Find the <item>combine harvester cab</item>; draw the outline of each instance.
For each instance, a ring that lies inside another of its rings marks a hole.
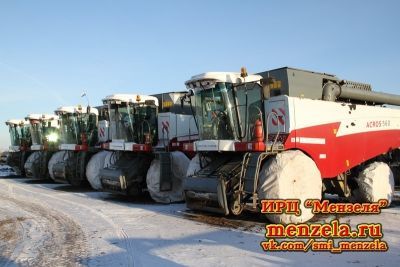
[[[42,179],[50,178],[48,171],[48,163],[52,155],[58,150],[59,138],[59,125],[58,116],[51,114],[30,114],[24,119],[29,122],[30,128],[30,133],[32,138],[31,153],[24,165],[26,176],[31,178]]]
[[[177,201],[175,197],[170,199],[169,194],[180,194],[179,200],[182,200],[182,189],[175,180],[182,180],[185,175],[176,173],[172,168],[178,164],[185,173],[190,160],[181,152],[183,145],[194,141],[197,136],[197,131],[189,105],[180,101],[186,92],[175,92],[148,96],[131,94],[117,94],[106,97],[103,101],[109,106],[110,126],[110,134],[113,141],[108,144],[108,150],[113,151],[112,161],[100,173],[102,188],[106,191],[125,195],[136,196],[149,189],[151,195],[156,201],[165,202]]]
[[[6,124],[9,128],[10,137],[11,141],[11,145],[9,148],[9,153],[7,159],[7,165],[11,166],[15,170],[18,175],[25,176],[25,172],[24,165],[31,152],[30,147],[32,143],[31,137],[29,129],[29,123],[23,120],[12,119],[7,121],[6,120]]]
[[[390,201],[393,193],[393,176],[388,165],[398,166],[400,159],[399,153],[400,141],[400,110],[382,106],[383,104],[400,105],[400,96],[389,94],[373,92],[369,85],[341,80],[333,75],[288,68],[282,68],[248,76],[244,68],[241,73],[207,73],[195,76],[185,83],[194,99],[195,116],[199,129],[199,140],[184,148],[188,151],[194,151],[198,154],[192,161],[185,181],[184,192],[188,208],[224,214],[238,215],[244,210],[260,212],[262,199],[300,199],[301,216],[290,214],[270,214],[266,216],[273,222],[294,223],[306,221],[313,217],[311,211],[303,206],[305,199],[321,199],[322,191],[336,194],[354,201],[377,201],[377,195]],[[381,188],[368,190],[366,170],[370,170],[375,179],[380,179]]]
[[[60,124],[60,140],[59,151],[54,154],[48,164],[49,171],[51,178],[55,181],[63,183],[68,183],[75,186],[79,186],[87,184],[86,173],[86,166],[90,158],[98,149],[96,146],[98,142],[98,136],[97,132],[98,122],[98,110],[92,107],[82,108],[79,104],[79,106],[60,107],[54,113],[59,116]]]

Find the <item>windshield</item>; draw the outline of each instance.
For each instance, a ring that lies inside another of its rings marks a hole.
[[[232,83],[217,83],[214,88],[197,91],[195,95],[195,114],[199,129],[200,139],[207,140],[230,139],[236,139],[237,134],[233,126],[235,125],[236,121],[233,115],[234,110],[232,92]]]
[[[110,120],[111,138],[114,140],[119,139],[127,142],[144,143],[150,143],[155,144],[157,140],[157,107],[141,104],[142,105],[124,102],[119,104],[109,104],[109,114]]]
[[[90,146],[94,146],[97,142],[97,117],[95,114],[79,113],[65,113],[60,116],[60,124],[61,144],[75,144],[82,145],[84,142]]]
[[[12,147],[13,146],[19,146],[20,144],[21,128],[17,125],[9,125],[9,130],[11,142]]]
[[[197,90],[195,97],[196,118],[199,128],[200,140],[253,140],[253,128],[257,119],[262,118],[261,91],[261,86],[256,83],[248,83],[235,87],[230,83],[216,83],[214,88]]]
[[[42,129],[41,124],[39,120],[30,120],[30,131],[32,138],[32,143],[35,144],[43,144],[42,133]]]
[[[24,125],[20,127],[21,134],[20,138],[20,142],[21,146],[31,146],[32,141],[30,131],[30,126],[28,125]]]
[[[59,140],[58,130],[56,127],[52,126],[51,121],[42,121],[31,119],[30,122],[30,133],[32,137],[32,144],[35,145],[44,145],[46,141],[48,146],[49,145],[57,145]]]
[[[254,126],[257,119],[262,119],[262,105],[261,101],[262,97],[262,90],[261,86],[257,83],[245,83],[234,88],[236,99],[238,113],[238,120],[237,129],[240,134],[240,139],[245,141],[249,141],[254,139]]]
[[[58,143],[59,139],[59,129],[56,127],[52,126],[52,123],[49,121],[43,121],[42,124],[42,136],[50,143]]]

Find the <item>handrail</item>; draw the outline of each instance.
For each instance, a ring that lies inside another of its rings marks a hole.
[[[275,138],[274,142],[273,142],[271,147],[270,152],[272,152],[273,148],[277,141],[280,133],[281,132],[280,125],[279,117],[277,113],[273,111],[272,111],[268,114],[267,119],[266,132],[267,144],[268,144],[269,138],[269,121],[271,117],[271,115],[273,115],[275,116],[277,121],[278,131]],[[266,152],[268,152],[268,145],[266,147]]]

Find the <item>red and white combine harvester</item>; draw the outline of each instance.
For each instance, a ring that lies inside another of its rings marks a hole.
[[[27,159],[31,153],[32,138],[29,130],[30,126],[29,122],[24,120],[16,119],[10,119],[5,122],[9,129],[11,145],[10,145],[6,162],[10,167],[12,167],[17,174],[23,177],[25,176],[25,170],[24,166]]]
[[[155,201],[166,203],[183,200],[183,188],[182,183],[190,162],[189,156],[181,152],[184,144],[189,144],[197,139],[197,131],[190,106],[180,100],[186,95],[186,92],[170,92],[155,95],[119,94],[110,95],[103,99],[103,103],[108,106],[110,123],[109,131],[111,142],[102,145],[113,154],[104,160],[104,168],[98,172],[96,168],[88,175],[91,184],[99,184],[99,188],[109,192],[136,197],[147,190]],[[103,164],[99,155],[99,165]]]
[[[214,72],[198,75],[186,82],[195,112],[195,117],[199,130],[199,140],[184,147],[188,151],[194,151],[198,154],[192,161],[188,171],[184,189],[187,206],[191,209],[238,215],[244,210],[260,211],[260,200],[265,199],[300,199],[301,215],[287,214],[270,214],[266,216],[273,222],[303,222],[309,220],[314,214],[302,205],[306,199],[321,199],[322,193],[333,193],[357,202],[373,202],[386,198],[390,204],[394,185],[392,169],[398,171],[400,158],[400,110],[392,105],[400,106],[400,96],[372,91],[371,85],[342,80],[333,75],[307,71],[285,67],[248,76],[244,68],[241,73],[228,73]]]
[[[80,105],[76,106],[67,106],[61,107],[55,110],[55,114],[59,116],[60,124],[60,140],[59,151],[53,154],[48,164],[49,175],[55,182],[68,183],[74,186],[79,186],[87,184],[86,170],[87,164],[90,159],[99,149],[97,146],[98,142],[98,127],[99,109],[88,106],[84,108]]]
[[[59,133],[60,123],[57,115],[51,114],[30,114],[24,119],[30,123],[30,128],[29,128],[32,141],[31,149],[32,153],[27,159],[24,165],[26,177],[40,179],[49,179],[48,167],[48,163],[53,154],[58,150],[59,138]]]

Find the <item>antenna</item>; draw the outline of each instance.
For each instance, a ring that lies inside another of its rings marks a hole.
[[[87,101],[87,106],[90,106],[89,99],[87,95],[86,91],[85,89],[81,95],[81,97],[85,97]]]

